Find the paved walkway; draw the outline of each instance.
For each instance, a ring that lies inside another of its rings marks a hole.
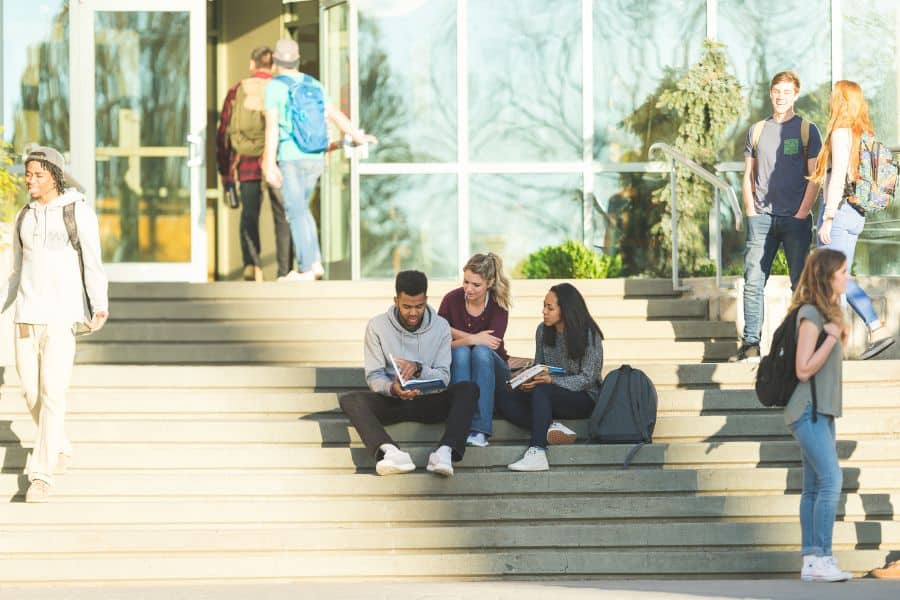
[[[537,582],[403,582],[366,582],[350,583],[310,582],[274,584],[192,585],[178,584],[142,585],[0,587],[0,600],[248,600],[434,600],[619,600],[630,599],[653,600],[725,599],[830,600],[897,600],[900,596],[900,581],[882,581],[866,579],[839,584],[807,584],[794,580],[743,580],[691,581],[669,580],[639,581]]]

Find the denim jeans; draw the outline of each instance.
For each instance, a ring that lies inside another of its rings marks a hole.
[[[507,363],[495,352],[486,346],[480,345],[473,346],[459,346],[452,349],[451,376],[451,383],[466,381],[473,381],[478,385],[479,389],[477,408],[472,420],[470,431],[480,432],[488,436],[492,435],[492,422],[493,418],[495,389],[501,389],[510,377],[510,373]]]
[[[865,225],[865,218],[844,201],[836,212],[832,224],[830,244],[824,245],[818,242],[820,247],[825,247],[840,251],[847,257],[848,270],[852,268],[856,243]],[[879,320],[868,294],[856,283],[855,279],[851,277],[848,281],[845,297],[855,312],[862,318],[866,325],[871,328],[872,324]],[[819,228],[821,227],[824,211],[824,207],[818,221]]]
[[[812,238],[811,215],[804,219],[797,219],[792,216],[775,216],[766,214],[747,217],[747,238],[744,259],[744,324],[743,341],[747,344],[759,345],[764,315],[764,291],[778,247],[783,245],[788,265],[792,289],[796,287],[810,248]]]
[[[587,419],[594,409],[594,401],[586,391],[572,391],[551,383],[538,385],[530,392],[518,388],[514,390],[504,390],[497,395],[497,412],[514,425],[532,431],[529,446],[547,449],[547,433],[553,418],[572,419]]]
[[[314,263],[321,263],[321,255],[316,225],[309,208],[310,199],[317,182],[323,171],[324,164],[322,160],[304,160],[283,161],[279,163],[282,176],[282,192],[287,220],[289,224],[299,271],[304,272],[309,271]]]
[[[789,426],[793,436],[797,441],[802,451],[803,480],[800,507],[800,517],[802,537],[802,555],[830,556],[832,552],[832,536],[838,501],[842,490],[842,474],[836,450],[834,416],[818,414],[815,422],[811,421],[812,408],[810,404],[801,417]]]

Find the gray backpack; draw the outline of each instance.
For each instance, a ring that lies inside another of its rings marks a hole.
[[[632,443],[636,444],[629,452],[623,464],[623,468],[627,468],[635,455],[643,444],[652,443],[652,436],[656,422],[658,398],[655,386],[645,373],[626,364],[609,372],[603,382],[601,392],[589,421],[589,433],[591,438],[602,443]]]

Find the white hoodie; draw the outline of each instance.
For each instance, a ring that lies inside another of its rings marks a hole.
[[[92,320],[84,296],[77,251],[71,245],[63,218],[63,206],[75,202],[75,218],[84,261],[85,285],[94,312],[108,312],[108,281],[102,265],[98,223],[96,216],[85,200],[82,194],[73,189],[69,190],[45,205],[32,201],[22,222],[21,233],[13,232],[13,264],[4,311],[15,301],[15,322],[34,324],[71,324]]]

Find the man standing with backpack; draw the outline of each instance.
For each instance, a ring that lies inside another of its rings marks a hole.
[[[818,184],[807,180],[807,175],[813,173],[822,144],[819,132],[815,125],[794,113],[793,108],[800,91],[799,77],[793,71],[782,71],[773,76],[770,87],[770,98],[773,108],[772,116],[753,125],[748,132],[744,151],[745,167],[742,190],[747,218],[747,239],[744,257],[744,276],[745,284],[743,297],[744,327],[742,345],[730,362],[758,361],[760,357],[759,347],[764,313],[764,290],[778,247],[783,246],[793,290],[796,286],[809,252],[812,239],[812,220],[810,212],[819,190]]]
[[[314,78],[298,71],[300,60],[299,48],[294,40],[282,39],[277,42],[273,56],[276,76],[265,89],[266,132],[263,170],[268,183],[279,191],[283,199],[299,268],[278,279],[281,281],[299,281],[319,279],[324,273],[316,225],[309,208],[310,199],[324,167],[324,153],[328,147],[327,119],[332,121],[342,133],[350,135],[355,144],[377,143],[376,138],[355,129],[346,116],[329,101],[321,83]]]
[[[4,310],[15,303],[14,328],[17,373],[27,404],[37,426],[37,436],[26,469],[30,485],[26,494],[26,502],[47,502],[54,475],[65,471],[71,452],[71,445],[65,434],[66,395],[75,355],[76,333],[98,331],[108,318],[107,278],[101,260],[101,248],[97,217],[80,192],[64,188],[64,159],[57,150],[46,147],[31,147],[25,160],[25,179],[31,201],[17,213],[13,238],[13,263]]]
[[[229,204],[234,208],[241,202],[240,241],[244,268],[243,279],[249,281],[262,281],[259,221],[262,193],[262,157],[265,146],[264,91],[272,75],[272,50],[266,46],[255,48],[251,54],[250,67],[251,76],[230,87],[223,103],[216,139],[218,168]],[[269,188],[274,224],[278,276],[285,276],[291,269],[292,252],[290,231],[281,199]],[[240,182],[240,195],[235,195],[235,178]]]

